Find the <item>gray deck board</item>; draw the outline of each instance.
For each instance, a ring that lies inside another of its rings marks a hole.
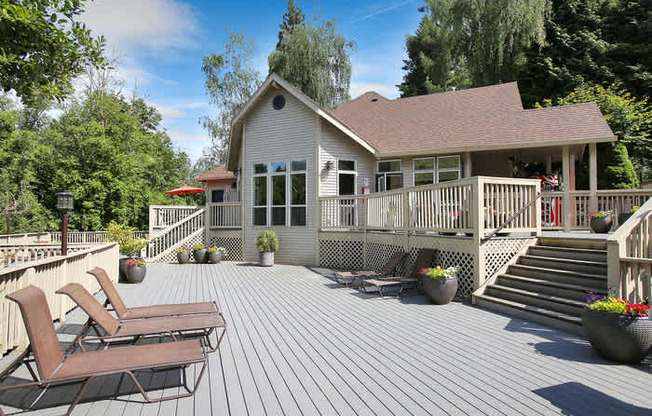
[[[530,322],[486,311],[458,301],[441,307],[428,304],[422,296],[411,294],[398,299],[365,294],[343,287],[304,267],[280,265],[270,268],[227,262],[216,265],[173,265],[149,264],[146,280],[138,285],[118,284],[118,289],[128,306],[215,300],[225,316],[229,328],[218,352],[210,354],[207,371],[194,397],[159,403],[143,403],[130,384],[116,377],[96,380],[73,414],[98,415],[395,415],[484,414],[488,415],[621,414],[652,414],[652,358],[640,366],[615,365],[597,357],[585,339]],[[60,414],[76,392],[74,386],[49,389],[33,410],[20,414],[43,415]],[[161,372],[139,376],[153,398],[181,392],[175,372]],[[85,315],[76,309],[68,315],[65,325],[83,323]],[[200,368],[191,368],[188,375],[192,382]],[[25,398],[35,398],[34,391]],[[26,374],[22,368],[16,375]]]

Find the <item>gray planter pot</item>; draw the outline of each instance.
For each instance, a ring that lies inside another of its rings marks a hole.
[[[128,268],[127,263],[132,260],[132,259],[124,255],[120,255],[122,256],[119,259],[119,282],[123,283],[128,281],[127,280],[127,270]]]
[[[270,267],[274,266],[274,252],[259,252],[259,265],[265,267]]]
[[[458,279],[457,277],[446,279],[442,278],[438,279],[433,279],[427,276],[423,276],[423,290],[431,302],[440,305],[447,304],[451,302],[457,292],[458,286]]]
[[[138,283],[142,282],[146,274],[146,266],[141,267],[137,266],[128,266],[126,272],[127,282],[132,283]]]
[[[206,248],[198,250],[193,250],[193,258],[195,263],[205,263],[206,261]]]
[[[646,357],[652,345],[652,321],[646,318],[640,318],[602,311],[593,310],[586,308],[582,313],[582,322],[585,333],[595,351],[603,358],[625,364],[638,364]]]
[[[190,252],[188,251],[184,252],[177,252],[177,259],[179,264],[186,264],[189,262],[190,258]]]
[[[619,226],[626,222],[633,214],[634,213],[628,212],[624,213],[620,213],[618,216],[618,224]]]
[[[597,218],[595,217],[591,217],[590,222],[590,226],[593,232],[598,233],[606,233],[610,230],[612,225],[612,221],[611,217],[601,217]]]
[[[215,252],[207,252],[207,262],[211,264],[215,264],[219,263],[222,259],[223,258],[222,253],[223,252],[217,251]]]

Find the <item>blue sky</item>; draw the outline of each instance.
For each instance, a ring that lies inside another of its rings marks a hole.
[[[108,55],[116,59],[116,75],[122,84],[123,92],[130,95],[133,90],[162,113],[164,126],[177,148],[189,154],[193,162],[201,155],[202,149],[211,143],[198,121],[201,116],[214,114],[203,86],[204,78],[201,69],[202,56],[222,52],[229,31],[244,32],[255,42],[254,65],[264,78],[267,74],[267,57],[275,47],[280,24],[288,1],[132,0],[88,0],[82,19],[94,32],[106,36]],[[357,41],[357,50],[351,54],[352,66],[351,92],[352,98],[366,91],[373,90],[393,99],[399,94],[395,86],[403,79],[402,62],[405,57],[405,37],[416,30],[421,16],[417,9],[424,3],[419,0],[336,0],[313,2],[299,0],[294,3],[302,8],[308,20],[317,12],[325,19],[337,18],[339,31],[346,39]]]

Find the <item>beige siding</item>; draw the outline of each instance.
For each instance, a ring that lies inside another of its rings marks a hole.
[[[337,129],[326,122],[323,122],[321,134],[320,169],[320,192],[321,196],[333,196],[337,195],[337,173],[338,159],[355,160],[357,165],[357,183],[356,192],[360,195],[364,177],[368,178],[372,191],[374,187],[375,157],[362,147],[346,136]],[[332,168],[328,171],[324,170],[324,167],[329,160],[332,164]]]
[[[316,163],[315,159],[316,137],[316,114],[303,104],[285,91],[272,89],[262,96],[248,114],[244,124],[244,158],[242,184],[242,197],[244,201],[244,228],[245,260],[256,261],[258,254],[254,241],[260,230],[269,229],[274,230],[279,236],[280,247],[275,257],[278,262],[312,265],[317,264],[317,230],[315,226],[317,214],[315,180]],[[306,178],[307,222],[306,227],[293,227],[285,226],[265,227],[252,225],[252,214],[253,192],[252,186],[253,168],[254,163],[289,162],[293,160],[306,160],[307,166]],[[280,92],[286,97],[285,107],[279,111],[272,108],[272,98]]]

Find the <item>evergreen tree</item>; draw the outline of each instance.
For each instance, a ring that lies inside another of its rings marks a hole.
[[[294,0],[289,0],[287,3],[288,10],[283,16],[283,21],[281,25],[279,25],[281,29],[278,34],[278,41],[276,46],[277,50],[282,43],[285,33],[290,33],[297,27],[301,26],[305,26],[305,15],[302,11],[302,9],[294,4]]]

